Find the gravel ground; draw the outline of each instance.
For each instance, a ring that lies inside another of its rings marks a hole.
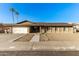
[[[43,40],[42,38],[41,42],[36,42],[38,43],[34,42],[28,42],[29,40],[27,42],[26,38],[28,38],[22,34],[23,35],[19,34],[21,35],[14,35],[16,34],[10,35],[12,34],[5,35],[7,34],[1,34],[0,37],[0,56],[79,56],[79,34],[73,34],[75,35],[71,34],[70,36],[69,34],[67,38],[66,33],[63,37],[62,33],[60,36],[59,33],[57,37],[57,35],[54,35],[54,37],[51,35],[52,38],[51,39],[50,41],[49,39],[49,42],[47,38],[47,41],[44,37],[46,36],[43,36]],[[14,40],[20,37],[20,36],[24,36],[24,37],[19,39],[20,40],[21,39],[21,41],[18,41],[18,40],[14,42],[13,40]],[[52,49],[57,48],[57,50],[56,51]],[[73,38],[73,40],[68,40],[68,38],[70,39],[71,38],[72,39]],[[58,38],[53,41],[52,39],[53,39],[56,38]],[[64,47],[66,50],[63,51]],[[73,35],[74,36],[73,37],[71,36]],[[78,50],[73,50],[76,49]],[[29,36],[28,37],[29,39]]]

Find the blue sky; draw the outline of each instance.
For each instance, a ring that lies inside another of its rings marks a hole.
[[[12,18],[11,13],[9,9],[12,7],[16,9],[19,13],[20,14],[19,17],[18,21],[29,20],[29,21],[38,22],[77,22],[78,24],[79,20],[79,4],[75,3],[76,4],[72,3],[73,4],[65,3],[24,3],[26,4],[22,3],[0,3],[0,23],[12,23]],[[15,19],[15,24],[17,21],[16,20],[16,16]]]

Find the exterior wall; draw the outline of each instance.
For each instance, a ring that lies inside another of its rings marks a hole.
[[[73,28],[71,27],[70,27],[67,29],[69,30],[67,31],[72,33],[73,32]]]
[[[57,27],[57,33],[59,33],[59,27]]]
[[[47,33],[51,33],[51,27],[48,27]]]
[[[68,27],[66,27],[65,32],[68,33]]]
[[[73,27],[41,27],[41,33],[45,33],[46,30],[46,33],[73,33],[74,29],[73,31]],[[13,33],[20,33],[18,34],[22,33],[26,33],[24,34],[29,33],[30,30],[29,27],[13,27]],[[40,29],[39,28],[39,30],[40,30]]]
[[[76,33],[76,26],[73,26],[73,33]]]
[[[73,27],[52,27],[51,31],[52,30],[51,32],[54,33],[73,33],[74,30]]]
[[[58,27],[59,31],[57,32],[62,33],[63,31],[63,27]]]
[[[45,28],[43,27],[41,27],[41,32],[44,33],[45,32]]]
[[[55,27],[52,27],[51,31],[52,29],[52,33],[55,33]]]
[[[29,33],[29,27],[13,27],[13,28],[12,32],[18,34],[16,33],[20,34],[23,33],[24,34]]]

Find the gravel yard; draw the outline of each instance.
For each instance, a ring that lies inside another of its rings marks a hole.
[[[67,33],[63,33],[65,34],[61,33],[60,34],[58,33],[54,34],[56,33],[49,33],[41,34],[37,33],[39,34],[32,33],[30,34],[0,34],[0,55],[79,55],[79,34],[77,33],[73,33],[75,34],[70,33],[69,34]],[[39,43],[38,41],[34,41],[37,39],[33,39],[36,37],[38,40],[39,38]]]

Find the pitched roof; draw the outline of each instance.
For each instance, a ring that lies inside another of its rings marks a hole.
[[[73,26],[73,24],[63,23],[32,23],[31,27],[32,26]]]
[[[31,22],[27,20],[23,20],[25,21],[18,22],[17,24],[25,23],[26,22]]]
[[[73,24],[71,23],[51,23],[39,22],[31,22],[27,20],[25,20],[16,24],[23,24],[23,22],[25,26],[27,23],[27,22],[32,23],[27,25],[29,26],[73,26]]]

